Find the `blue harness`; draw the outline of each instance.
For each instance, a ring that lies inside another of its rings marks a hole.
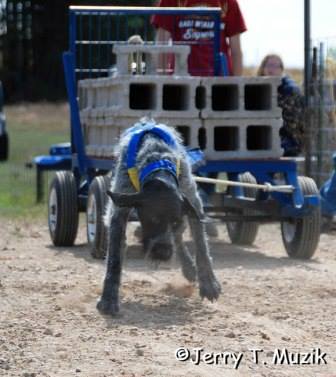
[[[150,163],[146,165],[139,171],[136,167],[136,159],[140,143],[145,134],[152,133],[161,139],[168,145],[174,148],[178,148],[175,139],[167,132],[153,122],[151,123],[136,123],[133,127],[126,131],[126,135],[131,133],[131,139],[130,139],[127,151],[126,160],[127,168],[129,177],[133,185],[137,191],[140,191],[142,185],[146,177],[153,172],[159,170],[165,170],[169,172],[177,179],[179,175],[179,169],[180,163],[178,159],[176,165],[167,159],[162,159]]]

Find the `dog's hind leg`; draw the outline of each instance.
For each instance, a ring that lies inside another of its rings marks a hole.
[[[119,311],[119,290],[121,277],[123,250],[125,246],[126,236],[126,228],[129,212],[129,208],[120,208],[115,205],[113,212],[109,232],[110,233],[109,240],[109,244],[107,260],[107,268],[104,282],[102,295],[97,304],[97,309],[102,313],[116,315]]]
[[[184,221],[178,228],[174,233],[174,238],[176,250],[177,255],[181,263],[182,271],[183,275],[188,281],[193,282],[196,280],[196,269],[194,261],[188,249],[183,241],[183,232],[185,228]]]

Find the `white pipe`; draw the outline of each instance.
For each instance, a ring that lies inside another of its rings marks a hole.
[[[236,186],[243,187],[260,189],[264,191],[271,192],[280,192],[291,193],[294,191],[294,187],[291,185],[282,185],[274,186],[269,183],[259,184],[241,182],[225,180],[205,177],[194,176],[194,180],[197,182],[207,183],[212,184],[224,184],[230,186]]]

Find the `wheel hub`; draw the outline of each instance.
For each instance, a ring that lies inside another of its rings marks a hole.
[[[88,198],[87,217],[87,232],[88,240],[91,244],[95,242],[97,230],[97,208],[96,199],[92,196]]]
[[[51,232],[55,232],[57,224],[57,217],[58,211],[57,200],[57,196],[55,188],[54,187],[51,191],[50,195],[49,204],[49,225]]]

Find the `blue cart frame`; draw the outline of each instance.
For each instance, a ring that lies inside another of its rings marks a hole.
[[[79,186],[80,198],[86,198],[88,186],[97,173],[95,171],[110,171],[113,167],[113,161],[90,158],[85,154],[84,140],[80,122],[79,109],[77,99],[77,82],[83,72],[88,71],[90,74],[92,69],[84,69],[78,66],[77,55],[78,51],[77,31],[80,23],[81,17],[85,16],[90,17],[115,16],[146,16],[159,15],[180,16],[192,14],[209,17],[214,20],[215,25],[214,30],[215,37],[213,43],[214,59],[215,65],[214,69],[215,75],[219,75],[221,71],[220,40],[220,22],[221,8],[178,8],[134,7],[105,7],[99,6],[95,7],[71,6],[69,10],[69,51],[63,53],[63,61],[68,98],[70,107],[71,123],[71,132],[72,166],[78,180],[84,177],[86,180],[84,185]],[[100,69],[98,73],[106,74],[107,69]],[[94,42],[99,43],[99,41]]]
[[[226,172],[231,180],[238,181],[243,173],[249,172],[255,179],[256,183],[276,185],[277,179],[280,175],[284,183],[293,187],[293,193],[277,192],[259,192],[252,202],[245,194],[245,190],[241,187],[236,187],[231,190],[230,195],[225,196],[221,206],[208,208],[214,217],[224,218],[225,221],[236,224],[249,222],[280,221],[284,224],[291,223],[295,226],[293,239],[288,241],[289,250],[284,239],[287,251],[290,256],[308,258],[312,255],[316,248],[318,240],[317,229],[319,225],[319,216],[320,202],[318,192],[309,184],[301,182],[297,175],[297,165],[295,159],[281,158],[277,159],[254,160],[248,159],[232,160],[206,161],[205,165],[198,169],[198,173],[203,174]],[[155,8],[133,7],[70,7],[70,31],[69,50],[63,54],[63,59],[66,83],[71,115],[71,134],[72,170],[76,180],[77,193],[79,200],[79,210],[85,210],[90,183],[96,176],[105,174],[113,168],[114,160],[91,158],[86,155],[77,99],[77,82],[83,72],[90,73],[90,69],[85,71],[78,60],[78,32],[82,16],[94,16],[119,15],[125,17],[134,15],[150,17],[154,14],[171,15],[187,15],[192,13],[213,18],[215,24],[214,53],[215,75],[220,75],[221,68],[220,55],[220,24],[221,10],[217,8]],[[314,215],[314,225],[312,229],[306,227],[305,233],[316,232],[313,250],[305,251],[309,242],[300,242],[297,237],[307,237],[304,235],[295,233],[295,229],[299,229],[306,219],[308,221]],[[301,249],[298,253],[293,248]],[[94,72],[101,73],[99,69]]]

